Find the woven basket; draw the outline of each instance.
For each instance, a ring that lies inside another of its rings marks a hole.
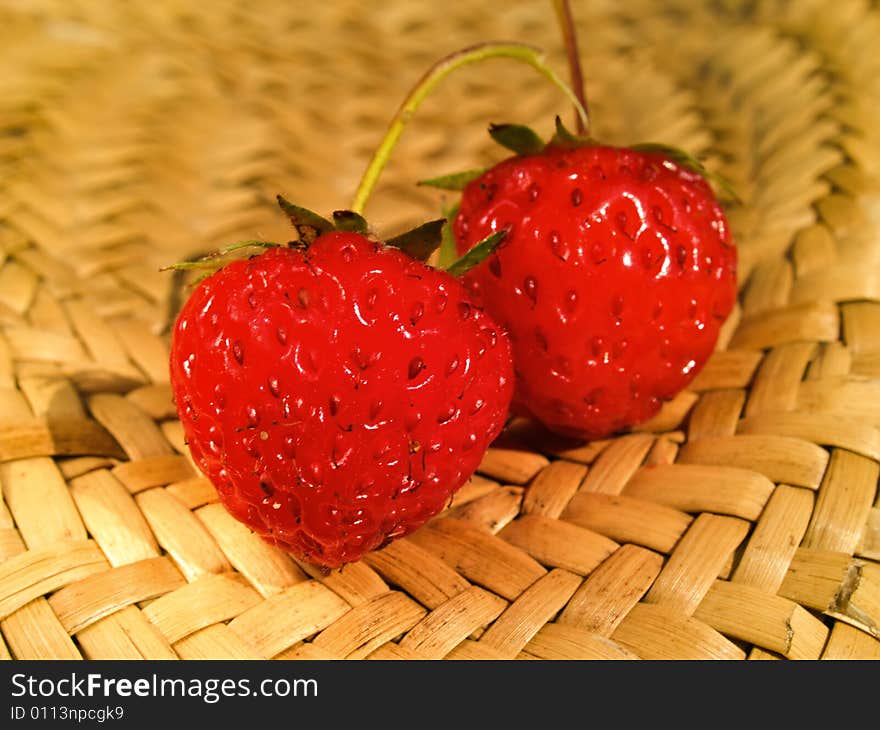
[[[404,0],[311,2],[161,0],[134,3],[91,0],[0,0],[0,634],[0,657],[20,659],[382,658],[423,659],[880,659],[880,268],[880,10],[868,0],[575,1],[595,136],[612,143],[662,140],[694,152],[731,181],[744,201],[727,209],[740,251],[740,300],[713,357],[691,387],[649,424],[601,443],[564,442],[515,422],[445,513],[411,536],[327,576],[264,544],[227,514],[190,460],[169,394],[166,326],[176,287],[160,266],[240,239],[290,237],[272,199],[278,192],[323,213],[348,205],[364,167],[404,93],[433,60],[473,42],[516,39],[538,45],[562,76],[566,65],[552,8],[543,0],[408,2]],[[373,225],[388,236],[438,213],[444,196],[413,185],[420,179],[501,159],[484,130],[493,120],[532,123],[546,136],[555,114],[570,115],[568,101],[530,68],[495,59],[446,79],[411,122],[367,210]]]

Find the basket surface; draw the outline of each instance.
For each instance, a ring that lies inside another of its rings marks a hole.
[[[170,396],[165,329],[174,286],[161,266],[241,239],[289,237],[272,200],[277,192],[323,213],[348,205],[365,164],[409,86],[439,56],[477,41],[518,39],[543,47],[557,71],[566,67],[549,2],[449,0],[442,5],[384,0],[102,3],[85,0],[0,0],[0,484],[0,656],[8,658],[853,659],[880,658],[880,278],[880,55],[880,10],[866,0],[574,2],[596,136],[613,144],[661,140],[696,153],[733,183],[743,201],[727,209],[740,251],[741,296],[714,356],[689,389],[638,430],[596,443],[563,442],[517,421],[444,513],[416,534],[325,576],[264,544],[227,514],[189,459]],[[501,159],[485,133],[489,121],[531,123],[548,134],[554,114],[570,115],[566,100],[529,68],[498,59],[447,79],[411,122],[367,210],[378,231],[390,234],[437,214],[443,196],[413,185],[420,179]]]

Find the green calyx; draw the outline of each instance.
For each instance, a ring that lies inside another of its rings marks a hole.
[[[483,239],[472,247],[463,255],[445,269],[450,274],[457,277],[464,274],[476,266],[490,256],[507,235],[507,230],[503,229],[492,234]]]
[[[163,267],[162,271],[186,272],[192,270],[198,270],[202,273],[194,283],[199,282],[219,269],[233,258],[252,248],[261,253],[267,249],[281,247],[307,250],[318,237],[332,231],[355,233],[377,240],[371,233],[367,221],[359,213],[349,210],[333,211],[331,220],[289,201],[281,195],[276,195],[277,203],[297,232],[298,239],[284,243],[256,240],[238,242],[214,251],[195,255],[186,260]],[[402,251],[412,258],[426,263],[442,244],[447,258],[437,267],[456,276],[461,275],[490,255],[503,237],[494,234],[481,242],[459,259],[454,256],[454,243],[448,224],[448,216],[424,223],[410,230],[384,241],[385,245]]]
[[[557,115],[555,119],[555,130],[553,136],[545,143],[534,130],[524,125],[512,124],[489,124],[489,134],[499,144],[517,155],[524,156],[540,154],[551,148],[560,149],[571,149],[600,143],[590,137],[572,133]],[[629,146],[633,151],[662,155],[681,167],[696,173],[713,183],[729,198],[738,203],[742,202],[730,182],[720,175],[710,171],[692,154],[675,147],[658,143],[642,143]],[[488,168],[457,173],[452,173],[421,181],[418,185],[453,191],[462,191],[471,182],[486,172]]]
[[[159,271],[176,271],[201,270],[204,274],[199,277],[196,283],[220,268],[232,258],[232,254],[238,253],[246,249],[252,248],[265,250],[269,248],[281,247],[283,244],[273,242],[257,240],[249,240],[235,243],[217,250],[194,255],[188,259],[161,267]]]
[[[728,180],[719,174],[709,171],[696,157],[685,151],[675,147],[658,143],[642,143],[630,147],[639,152],[660,154],[682,167],[698,174],[717,185],[728,197],[737,203],[741,204],[742,200]]]
[[[446,217],[427,222],[407,232],[385,241],[386,245],[399,249],[413,258],[425,262],[439,249],[437,268],[445,271],[455,277],[460,277],[481,263],[493,253],[506,234],[506,230],[489,235],[460,257],[456,256],[454,239],[451,230],[452,213],[444,211]]]
[[[318,236],[336,229],[335,224],[310,210],[296,205],[287,200],[279,194],[276,199],[281,209],[289,218],[291,223],[298,233],[301,241],[306,245],[311,244]]]
[[[540,154],[550,147],[572,148],[597,143],[590,138],[576,135],[567,129],[558,115],[555,120],[555,133],[549,141],[545,142],[538,133],[526,125],[512,124],[490,124],[488,131],[493,140],[505,148],[521,156]],[[461,191],[471,182],[486,172],[488,168],[480,168],[457,173],[452,173],[420,181],[417,185],[450,191]]]
[[[548,147],[567,148],[575,148],[592,144],[596,144],[595,140],[585,136],[581,136],[573,133],[565,127],[560,117],[556,115],[555,122],[555,132],[553,136],[546,146]]]
[[[452,223],[458,214],[460,207],[460,203],[456,202],[451,205],[441,205],[441,211],[445,219],[448,223],[442,228],[442,237],[438,257],[439,265],[445,269],[452,265],[458,257],[456,244],[452,228]]]
[[[543,151],[546,145],[539,135],[528,126],[513,124],[489,124],[489,134],[495,142],[506,148],[511,150],[520,155],[526,155],[537,154]]]
[[[279,195],[277,198],[279,205],[299,234],[299,240],[288,245],[306,249],[318,236],[332,231],[351,232],[374,238],[364,217],[352,210],[338,210],[333,212],[331,221],[308,209],[295,205]],[[446,242],[447,249],[452,238],[446,217],[424,223],[412,229],[384,241],[385,245],[402,251],[413,259],[425,262]],[[479,263],[492,253],[500,238],[490,236],[462,257],[441,262],[440,268],[458,276]]]
[[[409,231],[387,240],[385,244],[403,251],[413,258],[426,262],[442,243],[442,229],[446,223],[446,219],[437,219],[423,224]]]
[[[365,219],[359,214],[350,210],[338,210],[333,212],[333,218],[336,230],[357,233],[364,235],[368,235],[368,225]]]
[[[460,191],[464,189],[468,183],[484,174],[486,168],[477,168],[461,172],[445,175],[417,182],[417,185],[422,186],[451,191]]]

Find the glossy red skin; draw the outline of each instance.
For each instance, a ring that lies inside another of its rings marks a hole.
[[[466,276],[466,285],[479,303],[508,331],[513,344],[516,375],[515,410],[530,415],[557,433],[588,439],[600,438],[653,417],[662,405],[689,384],[708,359],[736,299],[736,251],[722,208],[704,179],[659,155],[605,146],[586,146],[573,149],[549,148],[541,154],[514,157],[501,162],[465,188],[453,229],[460,254],[495,230],[511,229],[497,253]]]
[[[454,491],[468,479],[505,423],[513,387],[510,343],[491,318],[472,305],[459,280],[357,234],[335,232],[319,237],[305,254],[290,248],[271,249],[250,260],[232,262],[200,284],[185,304],[173,329],[170,371],[175,400],[193,458],[215,486],[228,511],[268,541],[313,564],[335,568],[412,531],[445,507]]]

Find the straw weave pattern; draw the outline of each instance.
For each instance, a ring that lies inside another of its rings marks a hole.
[[[742,200],[726,206],[741,258],[739,302],[709,363],[691,386],[648,424],[601,442],[577,443],[548,436],[525,421],[514,422],[444,513],[409,537],[327,576],[267,545],[230,517],[188,456],[169,388],[167,322],[174,305],[175,280],[160,267],[241,239],[289,239],[276,192],[325,214],[348,205],[370,155],[407,90],[431,63],[452,50],[484,40],[519,40],[541,47],[562,76],[566,66],[550,2],[527,1],[368,2],[0,0],[0,521],[0,657],[11,659],[880,659],[880,130],[880,8],[868,0],[575,1],[595,136],[610,143],[661,141],[689,150],[730,181]],[[555,114],[572,115],[564,96],[526,66],[495,59],[447,78],[411,121],[366,211],[377,231],[390,235],[437,214],[446,198],[415,181],[501,159],[485,132],[489,122],[532,123],[546,137]]]

